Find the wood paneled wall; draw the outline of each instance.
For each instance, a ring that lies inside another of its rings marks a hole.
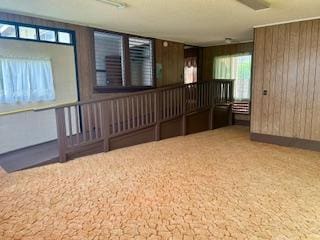
[[[250,42],[248,43],[230,44],[226,45],[222,45],[210,47],[203,48],[202,67],[202,79],[205,80],[209,80],[213,79],[213,65],[214,57],[218,56],[227,55],[231,55],[233,54],[253,52],[253,44],[254,43]]]
[[[265,27],[255,29],[254,60],[253,96],[252,111],[251,132],[256,133],[295,138],[310,140],[320,140],[320,28],[320,20],[312,20]],[[265,89],[267,91],[267,95],[262,94]]]
[[[43,26],[56,28],[67,29],[75,31],[76,35],[77,60],[80,100],[86,100],[100,98],[104,98],[107,96],[111,97],[115,95],[114,93],[98,93],[94,92],[95,71],[94,48],[93,29],[89,27],[48,20],[44,19],[8,13],[0,12],[0,20]],[[163,47],[163,40],[155,40],[156,56],[156,62],[162,64],[163,68],[163,78],[158,81],[156,85],[160,86],[183,82],[184,51],[184,43],[168,42],[169,44],[167,48]]]
[[[184,72],[184,44],[175,42],[171,42],[167,41],[169,46],[165,47],[163,45],[164,40],[155,40],[156,54],[156,64],[162,65],[162,77],[159,79],[157,79],[157,87],[173,84],[179,83],[183,83],[184,79],[183,80]]]

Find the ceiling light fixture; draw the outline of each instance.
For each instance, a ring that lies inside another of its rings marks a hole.
[[[225,43],[227,44],[231,44],[232,42],[232,38],[225,38]]]
[[[115,0],[96,0],[96,1],[110,5],[114,7],[116,7],[120,9],[122,9],[128,7],[128,4],[127,3]]]
[[[270,3],[266,2],[268,1],[262,0],[236,0],[239,2],[256,11],[270,8]]]

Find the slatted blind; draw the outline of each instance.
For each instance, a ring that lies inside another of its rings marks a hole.
[[[247,101],[237,101],[233,103],[232,108],[233,113],[242,114],[249,114],[250,112],[249,106],[250,106],[249,102]]]
[[[114,34],[99,32],[95,32],[94,34],[95,50],[96,70],[97,86],[106,86],[115,87],[124,86],[124,80],[123,45],[122,36]]]
[[[130,59],[131,81],[131,86],[153,86],[153,65],[152,60],[153,56],[152,51],[152,41],[148,39],[139,38],[135,37],[129,37],[129,51]]]

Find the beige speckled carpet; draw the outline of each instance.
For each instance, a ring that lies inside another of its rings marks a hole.
[[[231,127],[155,142],[82,158],[63,164],[56,164],[1,176],[0,181],[0,239],[55,239],[178,239],[316,239],[320,239],[320,153],[251,142],[247,128],[239,127]]]

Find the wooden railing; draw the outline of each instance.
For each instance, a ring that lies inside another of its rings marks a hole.
[[[154,140],[160,140],[160,127],[161,123],[180,118],[182,119],[182,135],[186,135],[186,116],[192,114],[203,111],[210,111],[210,118],[212,118],[212,112],[216,103],[219,103],[232,101],[232,96],[233,82],[224,80],[213,80],[211,81],[166,87],[136,93],[124,96],[98,100],[83,101],[78,103],[59,106],[55,108],[56,116],[58,141],[60,158],[61,163],[66,161],[68,155],[82,150],[83,147],[95,143],[102,142],[104,151],[110,151],[110,139],[150,127],[154,127]]]

